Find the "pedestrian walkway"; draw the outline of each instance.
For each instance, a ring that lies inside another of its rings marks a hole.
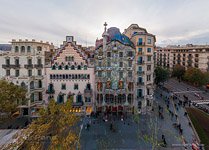
[[[174,100],[170,99],[169,100],[172,105],[169,105],[169,110],[178,116],[173,120],[172,118],[172,122],[175,123],[177,125],[181,124],[182,131],[182,135],[178,133],[180,132],[179,131],[173,127],[173,129],[175,129],[177,133],[177,137],[179,138],[180,142],[178,140],[177,143],[173,143],[171,144],[176,144],[192,143],[195,138],[195,135],[192,129],[189,125],[189,122],[187,116],[185,116],[185,109],[181,106],[179,106],[178,100]],[[170,97],[171,96],[169,92],[166,92],[161,89],[157,89],[157,99],[161,106],[166,107],[164,101],[165,103],[166,99]],[[165,121],[168,122],[167,124],[169,124],[169,121],[170,120]],[[160,96],[162,93],[162,98],[160,98]],[[163,98],[163,102],[162,100]],[[166,101],[168,102],[168,100]]]

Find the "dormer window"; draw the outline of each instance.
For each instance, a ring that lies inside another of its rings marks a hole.
[[[74,61],[74,56],[66,56],[65,59],[65,61],[69,61],[70,62]]]

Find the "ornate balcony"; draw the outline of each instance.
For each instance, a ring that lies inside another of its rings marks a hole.
[[[37,64],[33,66],[36,68],[43,68],[43,64]]]
[[[143,75],[144,73],[144,71],[137,71],[137,75]]]
[[[144,84],[144,82],[137,82],[137,86],[143,86]]]
[[[24,65],[24,68],[28,69],[32,69],[34,66],[31,64],[26,64],[28,65]]]
[[[82,101],[80,102],[74,102],[73,101],[72,106],[76,107],[74,106],[83,106],[84,104],[84,102]]]
[[[2,65],[2,68],[7,69],[11,68],[13,67],[9,64],[5,64],[7,65]]]
[[[139,42],[138,41],[137,46],[145,46],[145,42]]]
[[[141,65],[145,63],[145,61],[137,61],[137,65]]]
[[[86,97],[90,97],[94,94],[91,93],[93,93],[92,89],[85,89],[84,92],[84,96]]]

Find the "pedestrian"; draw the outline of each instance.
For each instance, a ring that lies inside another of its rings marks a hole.
[[[165,138],[164,134],[162,134],[162,140],[166,139]]]
[[[114,129],[113,128],[113,124],[111,122],[110,126],[110,130]]]
[[[163,141],[165,148],[167,145],[167,143],[164,137]]]
[[[180,130],[179,129],[181,136],[183,132],[183,129],[181,127]]]

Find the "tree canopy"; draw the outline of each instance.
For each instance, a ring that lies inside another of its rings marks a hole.
[[[183,66],[179,65],[175,65],[172,72],[172,76],[177,77],[177,79],[182,79],[185,73],[185,68]]]
[[[39,113],[40,117],[36,120],[32,122],[28,129],[32,132],[31,133],[25,142],[24,141],[23,147],[27,149],[40,149],[38,150],[45,149],[43,150],[48,149],[52,150],[57,149],[64,149],[73,150],[77,148],[75,147],[79,147],[78,136],[79,129],[80,129],[78,124],[79,118],[78,116],[71,112],[72,108],[72,100],[67,100],[67,102],[63,104],[57,104],[54,100],[50,100],[48,107],[44,109],[45,108],[41,109]]]
[[[17,106],[24,103],[26,99],[26,93],[27,91],[21,87],[12,83],[8,82],[5,80],[0,80],[0,112],[4,112],[10,114],[16,111],[17,110]]]
[[[158,86],[160,82],[161,83],[164,83],[169,77],[169,70],[167,69],[165,69],[161,67],[156,67],[155,72],[155,82]]]
[[[194,85],[199,86],[206,85],[208,82],[209,78],[209,74],[207,73],[205,73],[200,70],[196,68],[188,68],[185,73],[184,76],[184,80],[185,80],[193,84]]]

